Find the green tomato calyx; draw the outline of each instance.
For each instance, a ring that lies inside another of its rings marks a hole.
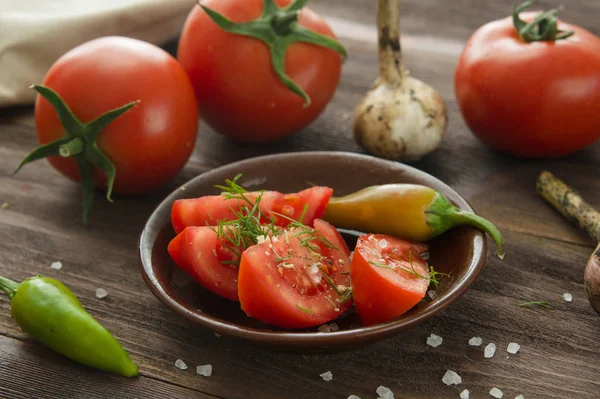
[[[555,41],[565,39],[573,35],[574,31],[563,31],[558,29],[558,21],[556,15],[560,10],[556,8],[549,11],[539,13],[532,21],[528,23],[522,20],[519,15],[520,13],[534,4],[534,0],[528,0],[518,6],[514,6],[512,15],[513,23],[521,39],[526,42],[545,41]]]
[[[257,20],[241,23],[233,22],[223,15],[199,3],[208,16],[224,31],[234,34],[252,37],[264,42],[270,48],[272,66],[278,78],[289,90],[303,98],[305,102],[304,107],[310,106],[311,100],[307,93],[294,82],[285,72],[285,56],[287,48],[294,43],[301,42],[309,43],[336,51],[344,57],[347,53],[344,47],[336,40],[330,37],[319,34],[303,27],[298,22],[300,11],[308,2],[308,0],[296,0],[287,6],[282,8],[278,7],[274,0],[264,0],[263,13]]]
[[[94,167],[103,171],[107,178],[107,199],[112,202],[111,196],[116,174],[116,167],[108,157],[97,147],[97,140],[101,132],[118,117],[140,102],[134,101],[123,106],[109,111],[86,124],[77,118],[59,95],[50,88],[39,85],[34,85],[30,87],[35,90],[51,104],[57,113],[59,119],[65,130],[64,136],[52,142],[38,146],[24,158],[14,173],[18,172],[24,165],[49,156],[74,157],[77,163],[83,187],[83,223],[87,224],[89,214],[94,197],[94,189],[92,173]]]

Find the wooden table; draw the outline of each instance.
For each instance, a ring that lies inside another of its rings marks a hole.
[[[184,170],[166,187],[148,196],[133,198],[117,197],[111,205],[98,193],[89,229],[80,224],[80,189],[42,161],[28,166],[15,177],[10,174],[26,153],[36,145],[32,107],[0,110],[0,202],[9,206],[0,210],[0,274],[17,280],[40,273],[60,279],[80,297],[84,306],[117,336],[141,368],[140,378],[128,379],[88,369],[51,352],[25,335],[11,320],[7,298],[0,299],[0,398],[262,398],[346,399],[352,393],[364,399],[374,398],[380,384],[393,390],[398,398],[457,398],[466,387],[475,398],[489,397],[491,387],[498,387],[511,399],[522,393],[527,398],[600,398],[600,317],[593,312],[585,296],[582,280],[584,266],[593,246],[589,239],[543,202],[534,191],[535,177],[546,168],[579,189],[599,209],[600,142],[567,158],[547,161],[521,160],[491,152],[470,134],[460,116],[453,94],[452,75],[462,45],[476,26],[508,14],[512,1],[455,0],[404,0],[402,26],[406,64],[413,74],[439,89],[449,109],[449,132],[441,148],[415,166],[447,182],[470,201],[476,210],[501,228],[507,241],[507,255],[503,262],[489,254],[486,269],[466,295],[438,317],[389,340],[351,351],[324,355],[287,354],[256,348],[198,328],[161,305],[145,286],[139,273],[136,255],[136,240],[150,212],[167,193],[192,177],[219,165],[262,154],[307,150],[339,150],[362,152],[350,136],[351,112],[377,73],[374,0],[314,0],[312,7],[327,17],[350,52],[336,97],[323,115],[310,127],[293,137],[268,146],[236,145],[202,125],[194,154]],[[583,0],[568,5],[562,16],[599,34],[600,2]],[[494,359],[483,359],[483,347],[470,347],[467,342],[474,335],[498,345]],[[447,369],[455,370],[464,379],[461,386],[448,387],[440,381]],[[554,310],[519,307],[520,302],[546,300],[555,305]],[[194,374],[195,365],[212,363],[213,375],[207,378]],[[431,332],[444,337],[442,346],[433,348],[424,343]],[[177,358],[184,359],[191,368],[182,372],[173,366]],[[521,344],[518,355],[507,355],[508,342]],[[109,294],[103,301],[94,296],[97,287],[105,288]],[[334,380],[326,383],[318,375],[330,370]],[[59,272],[50,268],[52,261],[61,261],[64,267]],[[572,304],[561,299],[565,291],[574,294]],[[558,3],[543,1],[545,8]]]

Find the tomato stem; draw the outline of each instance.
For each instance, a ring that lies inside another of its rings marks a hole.
[[[528,23],[522,20],[519,15],[520,13],[534,4],[534,0],[528,0],[518,6],[514,6],[512,15],[513,23],[521,39],[526,42],[543,41],[554,41],[566,39],[575,33],[572,31],[563,31],[558,29],[558,20],[556,15],[560,9],[554,9],[544,12],[539,13],[532,21]]]
[[[59,147],[59,155],[62,157],[69,157],[78,154],[82,152],[84,147],[84,142],[79,138],[74,138],[74,139],[64,144]]]
[[[241,23],[233,22],[223,15],[205,6],[198,1],[198,5],[203,9],[209,18],[222,29],[229,33],[251,37],[262,41],[270,48],[272,67],[279,80],[291,91],[304,99],[304,108],[310,106],[311,100],[307,93],[294,82],[285,72],[285,55],[288,47],[293,44],[299,42],[309,43],[336,51],[344,57],[346,56],[346,50],[337,40],[302,27],[298,22],[299,14],[302,8],[307,4],[309,0],[296,0],[286,7],[279,8],[273,0],[264,0],[263,13],[257,20]]]
[[[60,121],[65,130],[64,136],[52,142],[38,146],[24,158],[14,173],[18,172],[24,165],[49,156],[74,157],[79,171],[83,189],[83,223],[87,224],[88,216],[94,197],[93,168],[95,167],[103,171],[107,178],[107,199],[112,202],[111,195],[116,175],[116,167],[108,157],[101,151],[96,142],[101,132],[118,117],[139,103],[138,100],[109,111],[86,124],[76,117],[61,97],[50,88],[39,85],[34,85],[30,87],[35,90],[50,103],[55,110]]]

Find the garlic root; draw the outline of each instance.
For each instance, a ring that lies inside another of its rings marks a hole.
[[[389,159],[407,161],[415,161],[437,148],[441,142],[447,128],[447,111],[443,101],[438,92],[426,84],[410,76],[409,72],[403,67],[399,34],[399,0],[378,0],[378,14],[377,19],[379,39],[379,51],[380,73],[373,86],[355,110],[353,130],[356,141],[368,151],[377,156]]]

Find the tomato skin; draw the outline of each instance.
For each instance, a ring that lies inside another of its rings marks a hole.
[[[43,84],[57,92],[78,118],[86,123],[108,111],[136,100],[141,102],[111,123],[99,136],[97,143],[100,148],[116,166],[115,192],[129,194],[147,193],[164,184],[183,167],[193,150],[198,128],[198,111],[194,93],[186,73],[173,57],[158,47],[138,40],[121,37],[105,37],[82,44],[63,55],[50,69],[44,79]],[[38,94],[35,105],[35,118],[39,143],[44,144],[64,136],[64,130],[52,106]],[[76,181],[80,180],[79,171],[73,158],[48,157],[49,162],[64,175]],[[106,186],[106,177],[98,170],[94,170],[94,184],[99,187]]]
[[[259,205],[260,212],[268,218],[273,218],[277,226],[286,227],[291,221],[271,213],[276,212],[298,221],[303,212],[305,205],[309,205],[304,215],[303,223],[308,226],[312,226],[314,220],[323,216],[327,204],[333,193],[332,189],[328,187],[312,187],[296,193],[285,194],[274,191],[267,191],[263,192]],[[238,219],[234,212],[239,210],[241,206],[249,207],[250,205],[237,199],[226,200],[223,195],[217,196],[207,196],[191,199],[176,200],[173,204],[171,214],[172,225],[177,233],[181,232],[186,226],[200,226],[213,225],[222,220],[233,220]],[[250,201],[254,203],[260,192],[248,192],[243,195]]]
[[[288,245],[283,236],[279,235],[276,241],[270,241],[248,248],[242,255],[238,279],[238,284],[240,303],[245,313],[266,323],[286,328],[302,328],[320,325],[341,315],[351,304],[350,300],[340,304],[340,297],[326,281],[324,276],[316,286],[311,284],[306,276],[317,257],[299,244],[300,240],[295,235],[296,231],[289,231]],[[335,258],[328,257],[324,262],[330,278],[335,284],[350,288],[350,277],[348,273],[350,262],[349,258],[350,252],[344,240],[337,241],[331,231],[336,229],[326,222],[317,220],[314,225],[327,228],[322,233],[337,249]],[[290,250],[294,253],[294,257],[278,262],[276,252],[282,256]],[[288,262],[295,265],[290,269],[281,267],[282,262]],[[325,256],[330,254],[322,250],[317,251]],[[306,284],[300,283],[305,278]],[[310,262],[305,259],[313,257]]]
[[[429,272],[426,263],[419,255],[427,250],[426,244],[409,242],[390,236],[385,235],[369,234],[360,237],[355,248],[350,269],[355,307],[363,324],[368,326],[385,322],[394,319],[411,309],[425,296],[429,283],[427,279],[418,277],[399,270],[392,270],[375,265],[369,262],[375,262],[379,264],[390,265],[388,256],[395,253],[400,268],[410,270],[410,258],[416,272],[424,277]],[[377,243],[385,239],[388,243],[386,249],[379,248]],[[377,253],[382,254],[383,261],[378,258]]]
[[[272,67],[270,53],[266,44],[254,38],[227,33],[215,24],[200,7],[195,7],[188,17],[183,29],[178,48],[178,59],[186,70],[194,87],[203,119],[218,132],[240,141],[249,142],[263,142],[272,141],[294,133],[311,123],[323,110],[331,99],[337,87],[341,71],[341,56],[333,50],[305,43],[296,43],[289,46],[285,58],[285,71],[311,98],[313,104],[305,109],[303,99],[289,90],[277,77]],[[263,0],[205,0],[202,4],[224,15],[234,22],[246,22],[256,19],[262,14]],[[299,24],[322,35],[336,37],[324,20],[309,8],[303,8],[299,17]],[[286,7],[292,0],[276,0],[277,5]]]
[[[193,277],[203,286],[210,291],[222,297],[235,301],[239,300],[237,285],[238,267],[233,265],[225,265],[220,262],[240,259],[224,247],[224,240],[218,238],[217,234],[209,226],[204,227],[189,227],[175,237],[168,245],[168,252],[176,264],[184,271]]]
[[[482,141],[494,149],[514,155],[528,157],[550,157],[567,155],[592,143],[600,136],[600,43],[600,38],[577,26],[559,22],[558,29],[575,31],[572,37],[554,42],[537,42],[527,43],[520,40],[510,17],[486,24],[475,32],[467,43],[459,60],[454,79],[456,96],[463,116],[471,131]],[[531,13],[521,13],[522,18],[529,23],[535,14]]]

